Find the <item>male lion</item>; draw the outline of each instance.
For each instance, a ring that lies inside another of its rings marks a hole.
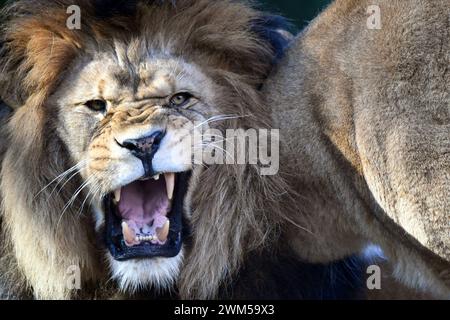
[[[284,156],[281,167],[291,174],[290,183],[299,193],[298,202],[303,205],[303,212],[292,215],[292,219],[309,231],[304,232],[292,226],[288,241],[300,256],[310,261],[330,261],[360,250],[369,243],[379,244],[395,266],[394,275],[410,286],[431,292],[436,298],[450,298],[450,49],[450,2],[446,0],[426,1],[420,0],[337,0],[313,22],[292,45],[265,87],[276,125],[283,129],[281,133],[284,143]]]
[[[269,124],[270,113],[261,101],[258,89],[271,67],[276,54],[276,42],[271,42],[270,18],[240,2],[199,0],[167,1],[33,1],[14,1],[5,11],[5,23],[2,33],[3,49],[0,62],[2,73],[2,98],[15,110],[8,123],[8,136],[1,171],[2,225],[7,244],[3,244],[3,267],[16,264],[24,281],[22,288],[30,287],[36,298],[68,298],[77,292],[66,285],[68,273],[80,268],[82,286],[113,277],[121,289],[132,291],[150,285],[161,288],[168,287],[177,279],[180,297],[214,297],[223,279],[234,272],[244,254],[264,241],[276,224],[266,225],[268,217],[282,211],[273,196],[282,192],[283,185],[276,176],[261,178],[255,166],[194,166],[184,158],[191,152],[184,142],[196,128],[194,122],[218,128],[264,128]],[[76,4],[81,10],[81,29],[67,28],[68,7]],[[95,217],[84,213],[94,207]],[[94,235],[94,222],[99,236]],[[2,277],[10,275],[7,269]]]
[[[192,163],[189,143],[184,143],[193,132],[206,125],[220,130],[236,128],[271,128],[270,111],[262,101],[260,88],[286,40],[277,18],[265,15],[241,2],[202,0],[154,1],[23,0],[14,2],[4,10],[0,61],[2,98],[14,111],[2,117],[0,148],[1,163],[0,184],[1,208],[0,297],[63,298],[116,297],[112,277],[120,290],[132,293],[152,286],[156,291],[177,287],[178,296],[184,298],[240,297],[331,298],[357,296],[352,269],[339,276],[345,292],[335,294],[322,287],[324,275],[333,280],[335,267],[307,266],[293,256],[280,236],[279,229],[291,193],[280,175],[260,176],[258,165],[203,165]],[[79,7],[81,11],[80,28],[69,28],[67,12],[75,13]],[[337,282],[329,282],[329,288],[336,286]]]

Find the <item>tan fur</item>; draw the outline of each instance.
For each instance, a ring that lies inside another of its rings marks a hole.
[[[316,19],[294,42],[276,72],[271,76],[265,88],[276,124],[282,129],[281,134],[285,143],[282,167],[291,174],[291,184],[301,196],[297,201],[305,206],[304,214],[297,213],[293,218],[298,224],[308,227],[310,233],[292,227],[290,240],[299,255],[311,261],[330,261],[359,250],[370,242],[381,245],[386,254],[396,265],[394,275],[408,285],[431,293],[437,298],[450,298],[450,125],[449,20],[450,6],[448,0],[337,0]],[[366,9],[371,5],[380,5],[382,30],[368,30]]]
[[[129,17],[96,18],[90,1],[18,1],[5,11],[6,23],[2,35],[5,45],[0,63],[2,97],[16,109],[8,125],[8,139],[2,141],[7,150],[2,162],[0,193],[2,200],[3,234],[9,246],[3,245],[1,279],[11,288],[10,297],[28,293],[38,298],[66,298],[101,296],[104,283],[110,276],[104,253],[95,245],[93,220],[89,205],[82,206],[82,202],[90,196],[99,205],[100,198],[133,172],[134,160],[123,154],[113,139],[139,135],[149,127],[165,126],[179,139],[188,120],[205,119],[218,114],[231,114],[243,117],[210,124],[217,128],[270,128],[270,111],[263,105],[258,88],[271,67],[273,55],[266,43],[251,32],[250,25],[260,17],[260,13],[236,1],[178,0],[175,8],[169,0],[163,4],[139,4],[138,15]],[[177,283],[182,298],[210,298],[216,296],[219,286],[235,273],[244,257],[251,251],[262,247],[275,232],[279,219],[284,213],[280,200],[286,187],[280,176],[259,176],[256,166],[198,166],[193,168],[193,179],[189,188],[186,207],[192,230],[192,246],[187,249]],[[170,94],[184,84],[201,95],[193,110],[175,111],[161,108],[164,99],[154,97]],[[66,270],[69,265],[80,265],[83,284],[81,293],[66,289]],[[66,7],[77,3],[82,9],[82,29],[71,31],[66,28]],[[89,164],[62,187],[49,182],[84,158]],[[93,115],[83,104],[87,99],[106,98],[111,103],[106,115]],[[77,188],[94,174],[97,189],[89,186],[64,210]],[[102,218],[100,213],[96,222],[101,231]]]

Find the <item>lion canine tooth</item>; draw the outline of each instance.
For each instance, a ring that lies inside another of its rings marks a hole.
[[[154,176],[153,177],[154,180],[159,180],[160,175],[158,174]]]
[[[120,202],[121,194],[121,188],[117,188],[119,189],[114,190],[114,199],[116,202],[116,203]]]
[[[169,200],[171,200],[173,196],[174,187],[175,183],[175,174],[173,173],[164,173],[166,185],[167,196]]]
[[[168,236],[170,224],[170,223],[169,219],[163,226],[162,228],[157,228],[156,231],[156,237],[159,241],[164,242],[166,241]]]
[[[125,242],[128,246],[130,246],[136,244],[138,237],[136,237],[136,235],[133,229],[129,227],[127,223],[124,221],[123,220],[121,225],[122,227],[122,231]]]

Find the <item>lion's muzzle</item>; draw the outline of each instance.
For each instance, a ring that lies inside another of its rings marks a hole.
[[[144,168],[146,177],[153,177],[156,173],[153,169],[152,165],[152,161],[153,157],[158,150],[165,133],[159,130],[154,132],[148,136],[136,139],[127,139],[121,143],[117,142],[120,146],[129,150],[136,157],[141,160]]]

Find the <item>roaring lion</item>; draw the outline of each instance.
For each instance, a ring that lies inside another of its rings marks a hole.
[[[328,261],[338,259],[373,243],[380,245],[388,258],[395,264],[394,275],[408,285],[431,293],[437,298],[450,298],[450,41],[450,2],[446,0],[427,1],[419,0],[337,0],[326,9],[292,44],[265,86],[267,101],[273,111],[274,125],[281,128],[283,147],[281,166],[286,172],[290,172],[289,183],[297,192],[297,202],[302,204],[303,211],[292,216],[294,222],[303,227],[304,231],[292,225],[288,241],[299,256],[310,261]]]
[[[196,122],[214,128],[267,128],[270,124],[270,112],[262,102],[260,88],[274,61],[284,37],[276,29],[275,20],[241,2],[198,0],[162,1],[24,1],[13,1],[4,11],[1,59],[1,97],[15,110],[8,120],[6,132],[0,143],[5,150],[2,161],[0,189],[2,205],[2,283],[6,283],[14,296],[29,294],[37,298],[63,299],[86,294],[86,290],[73,290],[67,283],[79,270],[82,288],[100,287],[112,277],[123,291],[133,292],[143,287],[167,288],[176,282],[180,298],[209,298],[217,296],[221,284],[237,270],[244,256],[276,234],[278,214],[283,211],[276,195],[283,193],[284,183],[277,175],[261,177],[256,165],[232,165],[204,166],[185,161],[191,150],[184,141],[197,129]],[[80,9],[79,29],[71,18]]]

